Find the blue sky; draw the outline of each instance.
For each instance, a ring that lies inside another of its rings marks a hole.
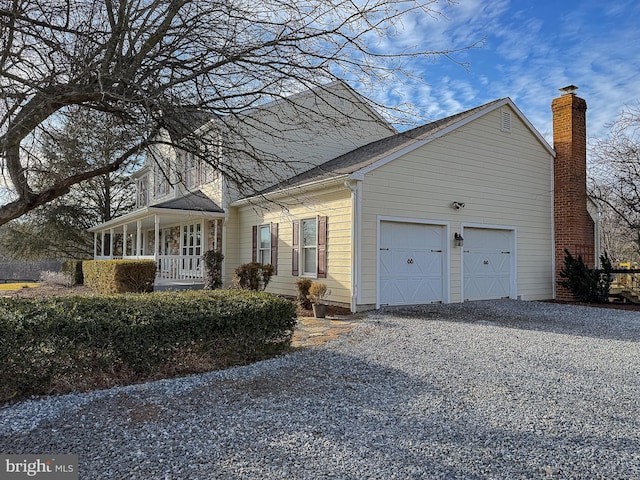
[[[390,106],[403,97],[419,107],[427,120],[434,120],[499,98],[510,97],[547,140],[551,141],[551,99],[559,95],[558,88],[573,84],[579,87],[577,94],[588,102],[587,127],[589,137],[604,137],[608,131],[607,127],[627,105],[637,105],[640,99],[640,3],[636,0],[554,0],[459,0],[455,6],[444,6],[442,11],[448,19],[425,22],[407,20],[401,38],[393,41],[418,44],[423,48],[440,49],[466,45],[485,37],[484,46],[456,54],[455,59],[468,64],[468,70],[442,57],[435,62],[423,61],[410,67],[422,75],[424,82],[408,83],[396,86],[398,96],[390,92],[382,102]]]

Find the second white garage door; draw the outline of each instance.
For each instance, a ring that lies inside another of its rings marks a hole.
[[[482,300],[506,298],[511,297],[511,290],[514,266],[514,244],[515,232],[511,230],[480,228],[464,228],[463,270],[463,294],[464,300]]]
[[[380,225],[380,254],[379,258],[380,292],[380,305],[405,305],[422,304],[445,301],[445,248],[446,230],[444,226],[413,223],[382,221]]]

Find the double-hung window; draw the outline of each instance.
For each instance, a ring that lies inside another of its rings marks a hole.
[[[262,225],[258,227],[258,242],[257,261],[264,265],[271,263],[271,225]]]
[[[144,175],[136,180],[136,187],[137,193],[136,204],[137,208],[141,208],[147,206],[149,202],[149,174]]]
[[[301,220],[301,253],[302,275],[317,275],[317,218]]]
[[[327,272],[327,216],[319,216],[317,217],[293,221],[293,239],[292,243],[293,247],[292,258],[292,275],[297,276],[308,276],[320,278],[326,278]]]
[[[252,233],[252,261],[265,265],[270,263],[274,268],[273,274],[277,276],[278,250],[278,223],[265,224],[253,226]]]

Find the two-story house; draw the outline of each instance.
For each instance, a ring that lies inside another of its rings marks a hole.
[[[225,254],[223,274],[228,285],[237,266],[251,261],[273,264],[277,268],[268,290],[282,295],[295,295],[297,278],[322,279],[332,291],[330,301],[358,311],[388,305],[404,305],[502,298],[554,299],[564,247],[593,263],[597,255],[597,215],[586,207],[586,104],[570,87],[553,101],[554,150],[508,97],[399,133],[390,126],[350,88],[338,82],[315,91],[255,108],[222,128],[214,119],[201,124],[189,135],[210,149],[213,161],[203,162],[166,144],[155,146],[145,167],[136,174],[138,210],[95,227],[95,258],[129,257],[154,259],[158,266],[158,282],[202,281],[201,255],[212,248]]]

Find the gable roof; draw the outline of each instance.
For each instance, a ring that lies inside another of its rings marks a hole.
[[[263,191],[261,195],[284,189],[301,186],[306,184],[319,182],[340,176],[350,176],[355,179],[361,179],[367,173],[464,125],[505,105],[509,105],[551,155],[555,156],[554,150],[509,98],[503,98],[488,103],[418,127],[370,143],[293,177]]]

